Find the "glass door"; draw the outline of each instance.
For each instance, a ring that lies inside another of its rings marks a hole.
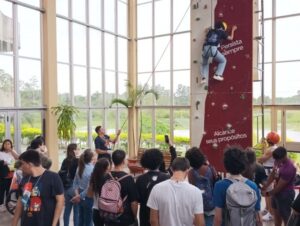
[[[17,137],[16,131],[15,133],[16,123],[15,116],[15,112],[9,111],[0,111],[0,142],[2,145],[3,140],[8,139],[12,140],[12,141],[15,145],[17,142],[16,135]],[[18,150],[17,147],[16,150]]]

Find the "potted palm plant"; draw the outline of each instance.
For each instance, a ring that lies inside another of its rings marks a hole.
[[[154,89],[146,89],[145,87],[141,88],[143,87],[134,88],[132,84],[128,81],[127,84],[128,95],[126,99],[118,98],[114,98],[111,102],[110,108],[113,104],[119,104],[124,106],[128,109],[137,110],[137,108],[136,108],[138,104],[141,105],[143,100],[146,96],[150,94],[154,95],[154,96],[156,100],[160,97],[159,96],[158,92]],[[140,126],[138,142],[138,149],[140,146],[142,130],[142,111],[140,111]],[[133,137],[135,138],[135,134],[133,134]],[[125,123],[127,120],[123,124],[122,128],[123,127]],[[133,128],[133,133],[134,133],[135,130]]]

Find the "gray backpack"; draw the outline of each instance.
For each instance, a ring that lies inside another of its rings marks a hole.
[[[255,206],[258,198],[256,193],[254,189],[253,189],[244,182],[248,179],[244,178],[240,180],[229,179],[232,183],[228,188],[226,192],[226,197],[225,220],[225,226],[256,226],[256,222],[255,217],[256,217]]]

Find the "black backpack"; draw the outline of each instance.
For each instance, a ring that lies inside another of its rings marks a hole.
[[[207,34],[206,37],[206,44],[211,45],[218,45],[219,43],[219,36],[216,30],[217,29],[210,29]]]
[[[68,169],[61,169],[58,173],[62,181],[64,188],[69,188],[73,185],[73,181],[70,175],[70,173]]]
[[[2,160],[0,160],[0,178],[5,178],[8,174],[10,170],[9,169],[7,165],[3,163],[5,162]]]

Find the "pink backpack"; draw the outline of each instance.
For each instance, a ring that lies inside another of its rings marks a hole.
[[[112,175],[110,172],[109,175],[111,178],[106,181],[102,187],[98,200],[98,203],[99,213],[101,217],[107,220],[113,220],[119,217],[123,212],[123,204],[127,198],[127,196],[122,199],[121,194],[121,186],[120,181],[131,175],[126,175],[116,180]]]

